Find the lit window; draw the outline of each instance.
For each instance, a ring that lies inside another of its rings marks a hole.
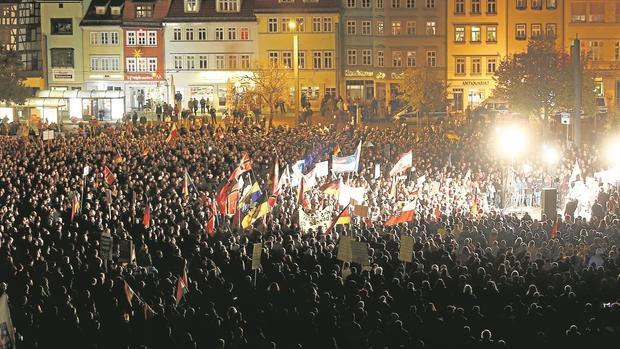
[[[526,29],[526,25],[524,24],[516,24],[515,31],[515,38],[518,40],[524,40],[527,38]]]
[[[138,5],[137,7],[136,5],[135,16],[137,18],[151,18],[153,14],[153,6],[151,5]]]
[[[436,21],[427,21],[426,24],[426,35],[436,35]]]
[[[489,42],[497,42],[497,27],[495,26],[487,26],[486,29],[486,41]]]
[[[274,67],[278,65],[279,59],[279,52],[275,51],[271,51],[269,52],[268,53],[268,58],[270,66]]]
[[[430,67],[436,67],[437,60],[437,56],[436,51],[427,51],[427,66]]]
[[[377,35],[384,35],[384,21],[382,20],[377,20]]]
[[[603,41],[595,40],[597,41],[589,41],[589,47],[588,58],[593,61],[600,61],[601,59],[603,48]]]
[[[194,13],[199,11],[200,1],[198,0],[184,0],[184,8],[185,12],[194,12]]]
[[[395,67],[402,67],[402,52],[398,51],[392,51],[392,66]]]
[[[457,57],[455,61],[455,71],[457,75],[464,75],[465,73],[465,63],[466,65],[465,58],[463,57]]]
[[[282,66],[288,69],[292,69],[294,68],[293,61],[293,55],[291,51],[284,51],[280,54],[282,54]]]
[[[465,27],[461,26],[457,26],[459,27],[455,27],[455,42],[465,42]]]
[[[479,26],[471,26],[471,42],[480,42],[481,40],[481,27]]]
[[[249,40],[249,28],[247,27],[241,27],[240,30],[240,39],[243,40]]]
[[[392,35],[397,36],[401,34],[401,22],[399,21],[393,21],[392,24]]]
[[[384,51],[380,50],[378,51],[377,52],[377,66],[379,67],[383,67],[384,65]]]
[[[407,51],[407,57],[406,55],[407,61],[407,67],[416,67],[416,51]]]

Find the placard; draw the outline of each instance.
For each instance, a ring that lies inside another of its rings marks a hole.
[[[106,233],[105,233],[101,235],[100,244],[100,258],[105,261],[108,260],[112,260],[112,253],[113,239],[111,235]]]
[[[351,242],[352,238],[345,236],[341,236],[339,240],[338,249],[337,259],[344,262],[351,262],[352,260]]]
[[[55,132],[52,130],[46,130],[44,131],[43,132],[43,140],[53,140],[55,135]]]
[[[352,258],[352,262],[357,263],[363,266],[369,265],[368,246],[367,242],[350,241],[350,245]]]
[[[119,257],[118,259],[119,263],[133,263],[133,262],[135,258],[135,252],[133,244],[133,241],[129,240],[122,240],[121,242],[120,240],[119,251]]]
[[[400,245],[399,260],[404,262],[408,262],[410,263],[412,262],[413,250],[414,241],[413,237],[404,235],[400,237]]]
[[[252,270],[256,270],[260,268],[261,264],[262,248],[262,243],[254,243],[253,245],[252,258]]]
[[[369,215],[369,207],[367,206],[359,205],[355,205],[353,211],[356,216],[367,218]]]

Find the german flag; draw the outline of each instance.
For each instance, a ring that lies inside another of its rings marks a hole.
[[[320,189],[323,193],[330,196],[337,197],[339,192],[339,182],[335,181],[335,182],[328,183],[322,186]]]
[[[106,166],[103,171],[104,179],[104,180],[107,185],[113,185],[116,180],[116,175]]]
[[[168,144],[172,144],[179,134],[178,135],[178,130],[176,124],[177,123],[173,123],[170,133],[166,140],[166,141]]]
[[[188,184],[189,180],[189,176],[187,172],[185,172],[182,185],[182,194],[184,197],[188,197],[189,195],[189,189]]]
[[[124,159],[121,154],[117,151],[117,153],[114,159],[113,158],[113,163],[115,164],[119,164],[124,162]]]
[[[328,228],[325,232],[325,234],[329,234],[333,229],[336,225],[343,224],[347,224],[351,222],[351,215],[349,209],[349,205],[347,205],[332,222]]]
[[[79,213],[80,209],[80,197],[78,193],[74,193],[71,206],[71,215],[70,220],[73,221],[76,215]]]

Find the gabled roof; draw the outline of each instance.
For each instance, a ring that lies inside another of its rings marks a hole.
[[[337,0],[318,0],[314,1],[308,0],[292,0],[292,2],[280,2],[280,0],[255,0],[255,4],[254,9],[255,13],[271,13],[316,12],[325,13],[338,12],[340,8],[340,2]]]
[[[124,0],[92,0],[86,13],[79,26],[87,26],[120,25],[122,22],[122,16],[124,4]],[[111,15],[111,7],[121,7],[121,12],[117,15]],[[96,7],[100,7],[105,6],[106,8],[105,13],[102,15],[96,13]]]
[[[165,22],[207,22],[230,21],[255,21],[256,19],[253,12],[254,0],[242,0],[240,11],[235,13],[216,12],[216,0],[198,0],[201,2],[199,12],[196,13],[184,12],[184,0],[173,0]]]

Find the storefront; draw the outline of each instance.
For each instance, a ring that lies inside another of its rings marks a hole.
[[[448,94],[448,99],[451,111],[463,111],[467,108],[474,109],[478,107],[488,98],[492,95],[493,89],[492,81],[488,80],[455,80],[448,83],[449,87]]]
[[[191,99],[195,99],[199,101],[204,98],[209,106],[214,106],[220,112],[226,109],[229,102],[234,103],[235,97],[239,97],[236,93],[242,93],[248,80],[243,78],[249,76],[252,72],[244,71],[205,71],[200,73],[187,73],[183,72],[174,74],[174,87],[175,93],[180,92],[182,96],[182,107],[187,109],[187,102]]]
[[[94,118],[101,120],[121,120],[124,112],[124,100],[125,96],[123,91],[106,90],[104,91],[99,90],[85,91],[72,90],[68,91],[46,90],[37,93],[37,97],[29,100],[43,100],[45,105],[50,103],[45,101],[63,100],[62,106],[58,106],[54,116],[55,123],[60,119],[64,122],[72,121],[87,120]],[[41,115],[44,120],[46,115]]]

